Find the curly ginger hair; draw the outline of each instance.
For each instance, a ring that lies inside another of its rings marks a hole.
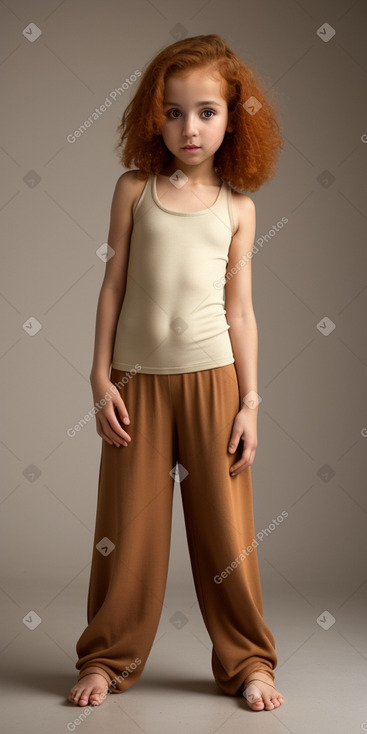
[[[160,133],[161,126],[165,118],[163,103],[166,78],[175,72],[192,68],[206,68],[210,72],[218,73],[224,84],[223,95],[228,105],[228,121],[232,127],[232,132],[226,132],[222,143],[214,156],[214,167],[221,179],[239,191],[255,191],[269,178],[274,175],[279,151],[284,141],[280,134],[280,129],[274,107],[262,89],[252,70],[232,51],[221,37],[215,34],[187,38],[176,42],[163,49],[150,63],[145,70],[136,93],[125,109],[119,127],[119,141],[116,146],[121,163],[128,169],[134,164],[143,175],[158,174],[172,163],[173,156],[166,146]],[[253,96],[257,102],[258,110],[251,114],[243,104]]]

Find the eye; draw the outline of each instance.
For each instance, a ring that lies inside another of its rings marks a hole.
[[[180,110],[177,109],[177,108],[173,108],[166,113],[168,118],[173,119],[177,119],[181,114]],[[204,119],[209,119],[216,114],[213,110],[209,109],[205,109],[202,113],[204,115]],[[205,113],[210,113],[208,114]]]
[[[203,114],[207,112],[211,113],[210,114],[210,117],[205,117],[205,119],[211,119],[211,116],[216,114],[215,113],[213,110],[207,109],[203,111]]]
[[[180,111],[176,108],[177,109],[172,109],[168,111],[167,116],[172,118],[173,119],[177,119],[176,115],[173,116],[172,113],[178,112],[176,113],[180,114]]]

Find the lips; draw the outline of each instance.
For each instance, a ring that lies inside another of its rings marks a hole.
[[[196,146],[194,145],[192,146],[184,146],[183,149],[192,150],[199,149],[200,146]]]

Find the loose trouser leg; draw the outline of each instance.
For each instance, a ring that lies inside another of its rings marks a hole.
[[[251,673],[262,670],[274,677],[273,670],[277,664],[274,638],[262,615],[263,609],[254,527],[251,470],[250,466],[233,478],[229,473],[230,466],[240,458],[243,446],[242,439],[236,454],[229,454],[228,447],[235,416],[241,406],[235,367],[232,365],[185,375],[181,385],[177,384],[178,437],[179,461],[188,472],[181,485],[182,498],[192,569],[198,600],[205,624],[213,644],[212,655],[212,670],[218,686],[228,694],[235,695]],[[226,578],[220,575],[229,567]]]
[[[79,679],[92,672],[98,672],[112,683],[111,690],[124,691],[137,682],[143,670],[155,636],[161,613],[167,578],[170,545],[173,489],[174,480],[170,474],[173,466],[172,454],[174,442],[167,376],[138,373],[119,389],[129,413],[130,423],[127,430],[132,439],[128,446],[118,448],[103,441],[100,468],[94,541],[87,607],[88,624],[77,643]],[[111,370],[111,381],[117,383],[124,375],[123,371]]]

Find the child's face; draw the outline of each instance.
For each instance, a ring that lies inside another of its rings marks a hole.
[[[177,72],[170,75],[166,81],[163,107],[166,118],[161,128],[161,134],[165,144],[172,154],[180,161],[187,165],[197,165],[213,157],[223,140],[225,133],[228,128],[228,109],[226,99],[222,97],[220,80],[210,77],[207,69],[199,68],[191,71]],[[196,146],[195,150],[184,149],[188,145]]]

